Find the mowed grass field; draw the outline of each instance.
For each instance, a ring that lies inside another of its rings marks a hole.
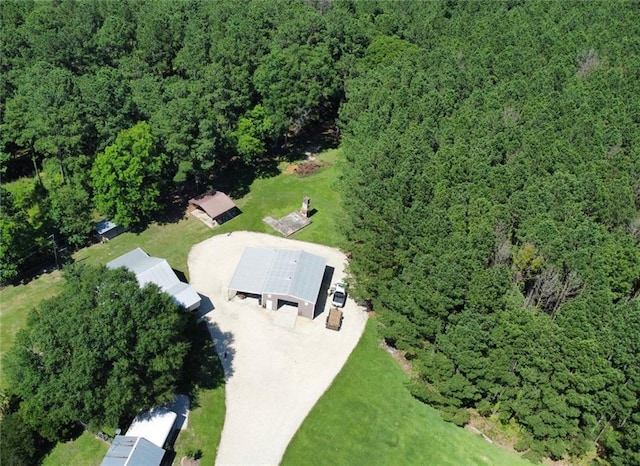
[[[363,337],[342,372],[308,417],[286,452],[283,463],[289,465],[309,464],[428,465],[505,465],[528,464],[516,456],[492,446],[476,435],[441,420],[436,411],[412,398],[404,385],[407,377],[396,362],[378,347],[379,338],[375,322],[371,320]],[[306,178],[288,172],[274,177],[254,180],[246,196],[236,201],[243,213],[215,230],[211,230],[193,217],[183,218],[172,223],[152,224],[141,233],[127,232],[108,242],[80,250],[74,256],[74,261],[102,265],[138,246],[151,255],[165,258],[174,269],[188,277],[187,257],[191,246],[214,235],[243,230],[278,234],[261,221],[266,216],[277,218],[299,209],[304,196],[309,196],[314,213],[311,224],[291,237],[338,247],[341,241],[336,228],[343,218],[336,187],[338,172],[335,163],[340,156],[338,149],[323,153],[321,159],[329,164]],[[213,465],[224,421],[224,385],[211,389],[201,389],[197,395],[197,406],[190,414],[188,428],[180,434],[175,445],[175,465],[189,452],[202,451],[201,465]],[[9,349],[16,331],[25,325],[27,314],[43,300],[56,294],[64,282],[59,271],[43,275],[25,285],[4,287],[0,292],[0,352]],[[43,461],[44,466],[100,464],[109,446],[89,434],[85,433],[74,441],[58,444]]]
[[[225,413],[225,399],[223,390],[204,390],[199,397],[199,406],[189,412],[188,427],[180,433],[174,447],[176,452],[176,460],[173,464],[178,464],[181,458],[195,452],[201,453],[199,466],[214,466],[217,450],[223,428]]]
[[[106,442],[101,440],[90,434],[85,432],[81,436],[74,440],[59,444],[43,459],[42,466],[100,466],[108,450],[109,446]]]
[[[0,359],[12,345],[17,331],[26,326],[27,318],[30,311],[39,305],[42,300],[52,297],[59,293],[64,282],[59,271],[41,275],[25,285],[7,286],[0,290]],[[0,388],[5,388],[4,374],[0,371]]]
[[[172,268],[188,277],[187,257],[189,251],[193,245],[204,240],[213,234],[212,230],[193,217],[189,216],[172,223],[161,224],[153,223],[140,233],[126,232],[107,242],[97,244],[81,250],[74,254],[73,258],[76,263],[87,263],[93,265],[104,265],[110,261],[138,247],[142,248],[148,255],[165,258]]]
[[[310,197],[312,214],[310,218],[312,223],[296,233],[290,238],[336,247],[340,247],[340,238],[336,227],[344,216],[337,187],[338,170],[335,165],[340,153],[339,149],[331,149],[321,154],[317,161],[328,164],[310,175],[302,177],[294,173],[287,173],[287,168],[293,168],[291,164],[281,164],[283,173],[276,177],[258,179],[253,182],[248,193],[241,199],[235,201],[242,211],[241,215],[217,229],[216,233],[226,233],[232,231],[245,230],[280,235],[261,220],[267,216],[278,219],[294,211],[298,211],[302,204],[303,197]]]
[[[332,385],[315,406],[290,444],[281,463],[285,466],[352,465],[390,466],[423,465],[446,466],[514,466],[531,464],[515,454],[500,449],[488,443],[480,436],[442,420],[437,411],[413,398],[405,386],[408,378],[396,361],[379,346],[380,338],[377,331],[377,321],[372,318],[355,350]]]

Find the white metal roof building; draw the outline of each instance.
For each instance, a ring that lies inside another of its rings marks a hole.
[[[137,416],[132,423],[126,433],[127,437],[142,437],[149,441],[155,445],[162,448],[167,440],[172,430],[178,415],[169,409],[162,407],[156,407]]]
[[[143,286],[149,283],[153,283],[159,286],[165,292],[169,293],[177,304],[181,305],[189,310],[196,310],[200,305],[201,299],[198,293],[188,284],[180,281],[165,259],[158,258],[150,256],[140,248],[137,248],[111,261],[106,266],[112,270],[123,266],[135,274],[139,284]]]
[[[249,247],[245,249],[229,286],[229,296],[240,293],[260,295],[262,306],[270,310],[277,309],[281,301],[296,304],[298,308],[298,314],[312,319],[315,315],[315,308],[326,268],[326,259],[302,250],[290,249],[270,249]]]
[[[125,435],[119,435],[114,438],[109,449],[100,466],[160,466],[165,453],[163,448],[171,435],[178,417],[177,413],[165,407],[156,407],[138,415],[131,424]]]

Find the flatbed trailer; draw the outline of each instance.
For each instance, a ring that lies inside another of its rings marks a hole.
[[[339,331],[341,327],[343,316],[343,311],[335,307],[331,307],[328,315],[326,321],[326,328],[337,331]]]

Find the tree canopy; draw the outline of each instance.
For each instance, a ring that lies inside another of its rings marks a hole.
[[[28,254],[30,230],[30,224],[25,222],[17,209],[13,195],[2,186],[0,186],[0,255],[0,282],[4,282],[9,281],[18,275],[21,264],[25,261]]]
[[[29,314],[27,328],[17,334],[15,343],[5,357],[3,365],[11,392],[21,398],[20,413],[40,434],[51,440],[65,439],[80,422],[97,426],[117,426],[135,416],[140,410],[147,409],[172,399],[177,385],[181,379],[184,360],[190,347],[187,331],[190,325],[191,314],[174,304],[171,297],[152,284],[140,288],[134,275],[124,269],[110,270],[105,268],[77,265],[65,271],[66,284],[60,295],[43,303]]]
[[[639,368],[624,355],[638,354],[640,314],[640,238],[638,231],[640,184],[639,120],[634,97],[640,93],[637,43],[625,40],[630,31],[637,31],[638,11],[629,3],[609,4],[587,12],[581,4],[532,2],[520,5],[469,3],[446,6],[440,14],[434,4],[410,4],[424,12],[411,21],[416,27],[398,29],[402,37],[378,36],[368,48],[357,76],[348,83],[340,117],[343,122],[343,146],[347,160],[341,184],[349,221],[344,223],[352,258],[349,266],[355,291],[380,314],[387,341],[405,351],[418,375],[411,388],[416,397],[441,408],[449,419],[464,424],[468,407],[507,423],[514,419],[527,432],[517,447],[533,459],[585,454],[595,443],[613,464],[639,464],[637,445],[640,389]],[[379,13],[398,13],[398,9],[385,3]]]
[[[594,449],[612,465],[639,464],[640,394],[640,117],[637,102],[640,91],[640,13],[635,1],[558,2],[501,0],[492,2],[345,0],[119,2],[102,0],[45,2],[4,1],[0,3],[1,165],[3,180],[34,174],[0,189],[0,281],[13,279],[59,237],[78,245],[88,230],[93,207],[125,225],[139,222],[160,210],[164,193],[196,180],[209,184],[235,169],[251,177],[277,158],[281,142],[319,121],[338,122],[344,156],[339,187],[346,216],[342,220],[352,293],[376,309],[387,341],[404,352],[417,373],[410,387],[416,397],[438,407],[449,420],[463,424],[471,410],[524,430],[516,447],[530,458],[580,456]],[[67,406],[59,419],[77,415]]]
[[[92,169],[92,180],[95,193],[96,207],[114,220],[113,221],[126,227],[139,222],[161,208],[160,197],[165,179],[166,156],[160,152],[155,137],[151,134],[149,125],[143,121],[128,130],[122,131],[117,137],[114,144],[107,147],[103,153],[98,154]]]
[[[277,143],[315,123],[335,118],[342,92],[342,82],[369,39],[356,16],[344,24],[348,6],[288,0],[276,2],[227,0],[221,1],[123,2],[98,0],[47,2],[4,1],[0,3],[0,60],[0,151],[9,156],[2,159],[4,179],[12,180],[30,171],[48,187],[42,198],[55,209],[40,209],[37,220],[48,228],[33,228],[31,242],[44,245],[52,234],[61,244],[81,245],[91,225],[92,210],[128,225],[144,221],[159,209],[158,195],[196,185],[214,189],[213,180],[225,177],[225,170],[263,171],[258,165],[272,163],[282,149]],[[145,173],[134,167],[123,173],[126,156],[114,147],[117,137],[144,122],[153,138],[154,153],[150,159],[138,153],[132,158],[151,163]],[[56,187],[46,183],[55,170],[63,175]],[[48,257],[52,252],[43,246],[36,256]],[[27,260],[16,271],[30,267]],[[158,154],[164,154],[160,168]]]

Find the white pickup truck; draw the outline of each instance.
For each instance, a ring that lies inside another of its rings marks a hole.
[[[333,293],[332,302],[332,306],[339,308],[344,307],[346,302],[347,297],[346,286],[343,282],[337,282],[335,285],[335,289]]]

